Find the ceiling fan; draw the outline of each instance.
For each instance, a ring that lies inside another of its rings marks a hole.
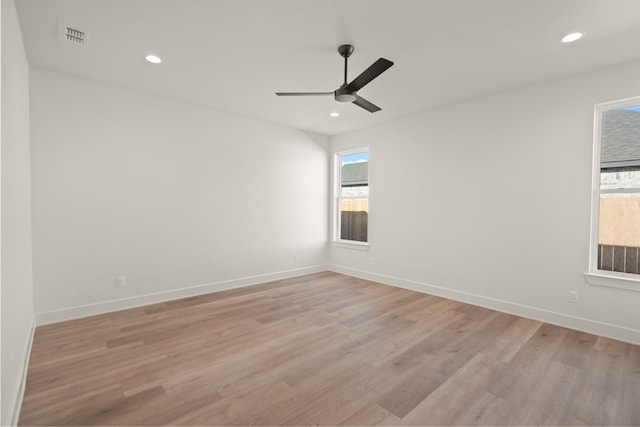
[[[338,52],[344,59],[344,82],[339,88],[332,92],[275,92],[279,96],[306,96],[329,95],[334,95],[335,100],[341,102],[351,102],[372,113],[381,110],[379,107],[359,96],[356,91],[358,91],[393,65],[394,63],[384,58],[380,58],[369,67],[351,82],[347,84],[347,65],[348,59],[354,51],[354,46],[346,44],[338,46]]]

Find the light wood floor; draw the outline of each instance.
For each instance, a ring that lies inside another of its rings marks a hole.
[[[469,305],[333,273],[322,273],[40,327],[36,330],[20,424],[29,425],[467,425],[640,425],[640,347]]]

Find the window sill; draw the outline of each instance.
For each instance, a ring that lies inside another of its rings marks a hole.
[[[370,247],[368,242],[361,242],[341,240],[332,240],[332,246],[337,247],[356,250],[368,251]]]
[[[627,274],[623,273],[613,274],[604,271],[595,273],[591,272],[584,273],[585,278],[588,283],[592,285],[602,286],[635,291],[640,292],[640,276]]]

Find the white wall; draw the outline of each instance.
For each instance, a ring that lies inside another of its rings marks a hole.
[[[583,277],[588,265],[593,115],[594,103],[640,95],[640,62],[633,62],[541,84],[433,111],[332,138],[332,151],[370,146],[370,247],[368,252],[332,247],[329,253],[333,269],[569,326],[640,343],[640,292],[593,286],[586,283]],[[579,304],[568,303],[568,290],[579,291]]]
[[[2,62],[1,115],[1,291],[2,348],[1,353],[2,400],[0,423],[6,426],[14,422],[22,392],[21,388],[27,362],[34,322],[31,245],[30,157],[29,150],[29,89],[28,85],[29,71],[16,12],[13,0],[2,0],[1,15]]]
[[[93,313],[326,269],[328,224],[328,139],[275,125],[45,71],[31,69],[33,245],[35,308],[39,324]],[[116,276],[127,276],[128,287],[116,288]]]

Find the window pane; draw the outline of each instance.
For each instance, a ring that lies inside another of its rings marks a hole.
[[[640,275],[640,191],[632,192],[624,193],[601,193],[599,203],[597,268],[601,270],[614,271]],[[600,179],[600,190],[633,189],[640,189],[640,105],[602,111],[600,140],[601,148]]]
[[[364,187],[368,186],[368,153],[359,153],[353,155],[343,156],[341,160],[341,188],[350,187]]]
[[[368,151],[354,153],[341,155],[339,164],[340,168],[339,203],[340,239],[362,242],[368,242],[368,203],[369,191],[368,172],[369,158]]]
[[[341,201],[341,229],[340,238],[344,240],[350,240],[362,242],[367,242],[368,226],[368,199],[348,199]]]
[[[601,129],[601,166],[603,173],[606,169],[617,168],[624,168],[631,167],[640,168],[640,106],[633,106],[606,111],[602,112]]]
[[[634,194],[601,194],[600,199],[598,245],[598,269],[603,270],[640,274],[640,193]]]

